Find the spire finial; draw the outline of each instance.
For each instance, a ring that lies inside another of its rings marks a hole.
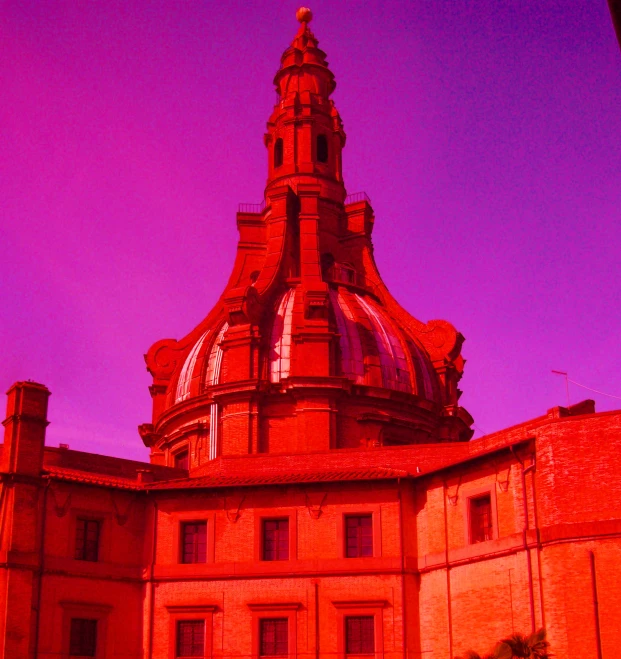
[[[296,18],[300,23],[304,23],[308,24],[312,20],[312,16],[313,16],[312,12],[309,8],[305,7],[300,7],[296,12]]]

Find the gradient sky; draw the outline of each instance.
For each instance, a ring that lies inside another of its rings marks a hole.
[[[378,266],[393,295],[419,320],[448,319],[466,336],[462,403],[474,417],[478,436],[524,421],[566,401],[564,382],[549,369],[567,370],[573,380],[621,397],[620,285],[621,223],[621,58],[605,0],[425,0],[398,2],[314,0],[312,27],[338,81],[334,98],[345,124],[344,174],[348,192],[367,191],[376,213],[374,240]],[[295,2],[218,2],[186,0],[26,1],[4,0],[0,5],[3,54],[0,66],[0,296],[0,385],[6,390],[15,380],[34,379],[52,390],[47,445],[68,442],[72,448],[147,460],[136,426],[150,420],[150,398],[143,354],[158,338],[182,338],[210,311],[228,278],[235,250],[237,203],[261,201],[267,173],[262,136],[275,99],[272,82],[282,52],[296,33]],[[571,402],[594,396],[599,411],[621,407],[621,402],[570,386]]]

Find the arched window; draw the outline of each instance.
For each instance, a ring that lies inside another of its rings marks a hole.
[[[283,142],[282,138],[278,138],[275,143],[274,148],[274,167],[276,168],[280,167],[283,163]]]
[[[318,162],[327,163],[328,161],[328,144],[327,139],[325,135],[317,135],[317,158]]]

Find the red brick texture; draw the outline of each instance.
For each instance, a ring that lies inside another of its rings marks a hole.
[[[158,341],[146,355],[154,415],[138,432],[151,453],[151,464],[44,447],[49,390],[33,382],[17,383],[9,390],[4,444],[0,456],[0,659],[56,659],[69,656],[72,620],[86,620],[97,628],[96,658],[177,659],[179,622],[200,630],[201,657],[259,659],[262,619],[277,620],[290,658],[334,659],[347,656],[347,619],[361,617],[376,659],[450,659],[470,648],[485,650],[505,635],[546,627],[555,657],[614,657],[621,642],[621,482],[621,411],[597,414],[589,401],[470,442],[472,419],[459,404],[463,337],[446,321],[419,322],[399,306],[384,285],[374,263],[371,236],[375,216],[365,194],[347,200],[342,175],[343,125],[330,97],[335,80],[305,19],[274,80],[280,93],[267,127],[268,181],[263,205],[237,214],[240,240],[230,281],[214,309],[184,339]],[[362,557],[347,557],[347,516],[371,516],[372,551]],[[206,524],[197,550],[183,559],[184,524]],[[77,533],[86,525],[95,531],[96,554],[76,554]],[[278,527],[278,552],[267,552],[266,519]],[[180,451],[189,455],[188,469],[174,468]],[[275,141],[283,140],[283,163],[274,160]],[[327,140],[328,158],[318,158],[319,137]]]

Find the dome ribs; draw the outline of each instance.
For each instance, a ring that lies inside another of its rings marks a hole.
[[[184,363],[178,380],[175,399],[175,403],[181,402],[187,399],[190,395],[190,386],[193,378],[198,356],[205,340],[208,337],[210,330],[207,330],[200,338],[189,354]]]
[[[204,386],[207,387],[219,384],[222,368],[223,353],[222,344],[229,328],[229,322],[224,322],[219,331],[216,338],[212,344],[206,368],[204,382]]]
[[[295,300],[295,289],[291,288],[281,295],[277,302],[277,309],[271,329],[268,358],[269,364],[269,375],[271,383],[279,383],[281,379],[289,376],[291,367],[291,345],[293,305]]]

